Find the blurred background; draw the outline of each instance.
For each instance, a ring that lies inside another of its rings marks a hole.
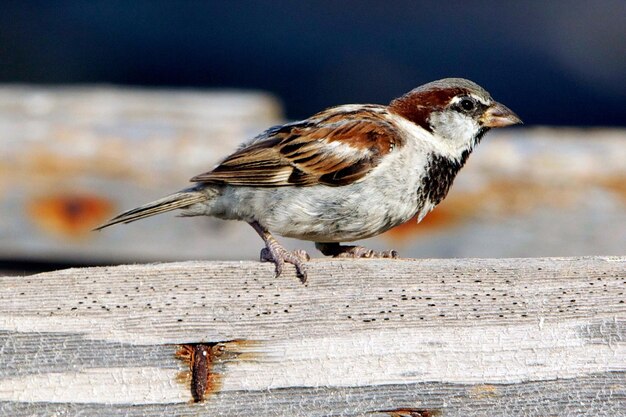
[[[180,259],[255,259],[262,243],[247,226],[201,219],[176,219],[166,216],[96,234],[88,231],[108,216],[186,186],[188,177],[208,169],[241,141],[274,124],[307,116],[328,106],[347,103],[384,103],[425,82],[452,76],[473,79],[521,116],[526,127],[492,133],[462,172],[448,200],[421,225],[409,224],[367,244],[376,247],[396,247],[404,256],[542,256],[623,254],[626,243],[626,134],[626,4],[623,0],[543,2],[447,1],[147,1],[3,1],[0,10],[0,132],[5,145],[0,152],[0,270],[23,272],[73,265]]]
[[[515,2],[481,1],[252,1],[150,1],[4,1],[0,12],[0,82],[49,84],[104,83],[158,87],[227,88],[266,90],[280,98],[288,118],[303,118],[333,104],[370,102],[383,103],[427,81],[454,75],[473,79],[522,114],[527,124],[590,126],[624,126],[626,122],[626,4],[623,0],[575,1],[523,1]]]

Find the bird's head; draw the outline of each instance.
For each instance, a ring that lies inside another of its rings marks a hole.
[[[459,78],[448,78],[425,84],[394,100],[390,104],[390,110],[416,124],[434,136],[433,140],[451,156],[460,156],[473,148],[490,128],[503,127],[522,123],[521,119],[513,112],[504,105],[493,100],[489,93],[474,82]]]

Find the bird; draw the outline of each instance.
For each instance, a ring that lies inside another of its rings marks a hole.
[[[311,257],[303,250],[288,251],[273,234],[312,242],[323,255],[344,258],[398,258],[395,250],[375,251],[359,245],[344,245],[340,243],[370,238],[417,217],[418,222],[445,198],[456,176],[488,130],[522,123],[521,119],[506,106],[494,100],[487,91],[472,81],[461,78],[446,78],[424,84],[393,100],[388,105],[366,104],[349,104],[328,108],[306,119],[272,127],[244,143],[211,170],[191,178],[192,186],[120,214],[94,230],[99,230],[120,223],[127,223],[180,208],[182,216],[210,216],[227,220],[236,220],[248,222],[266,244],[260,254],[260,260],[275,263],[275,277],[280,276],[286,263],[294,265],[297,275],[304,284],[307,279],[306,263]]]

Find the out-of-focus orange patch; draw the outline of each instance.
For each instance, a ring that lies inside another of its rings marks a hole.
[[[452,227],[468,219],[474,211],[472,206],[463,199],[475,199],[470,195],[464,194],[462,198],[454,198],[444,201],[439,205],[418,223],[416,216],[407,222],[395,227],[382,235],[386,239],[393,241],[400,241],[412,238],[420,234],[426,234]]]
[[[113,211],[114,205],[107,199],[98,196],[85,194],[64,194],[55,196],[40,197],[33,200],[28,204],[27,211],[30,218],[36,225],[46,232],[68,238],[77,238],[82,237],[109,218]]]
[[[449,208],[447,204],[443,203],[432,211],[418,224],[416,217],[402,224],[391,229],[381,236],[385,238],[394,241],[409,239],[419,234],[428,233],[435,231],[444,229],[455,225],[462,220],[462,215],[456,210]]]
[[[489,183],[485,187],[470,193],[466,192],[454,192],[432,211],[418,224],[415,218],[386,232],[383,237],[395,242],[410,239],[421,234],[437,232],[475,220],[477,217],[486,216],[490,218],[504,218],[529,212],[540,206],[562,207],[566,208],[576,203],[580,190],[576,189],[542,185],[526,181],[499,180]]]
[[[600,184],[607,189],[619,196],[622,201],[626,204],[626,177],[622,176],[614,176],[610,177],[606,177],[601,179]]]

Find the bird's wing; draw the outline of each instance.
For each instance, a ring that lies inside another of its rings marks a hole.
[[[194,177],[191,181],[197,182],[246,186],[309,186],[319,184],[334,186],[347,185],[360,179],[377,166],[382,156],[403,145],[402,141],[388,114],[382,106],[365,105],[363,106],[342,106],[329,109],[303,121],[275,127],[270,129],[228,157],[211,171]]]

